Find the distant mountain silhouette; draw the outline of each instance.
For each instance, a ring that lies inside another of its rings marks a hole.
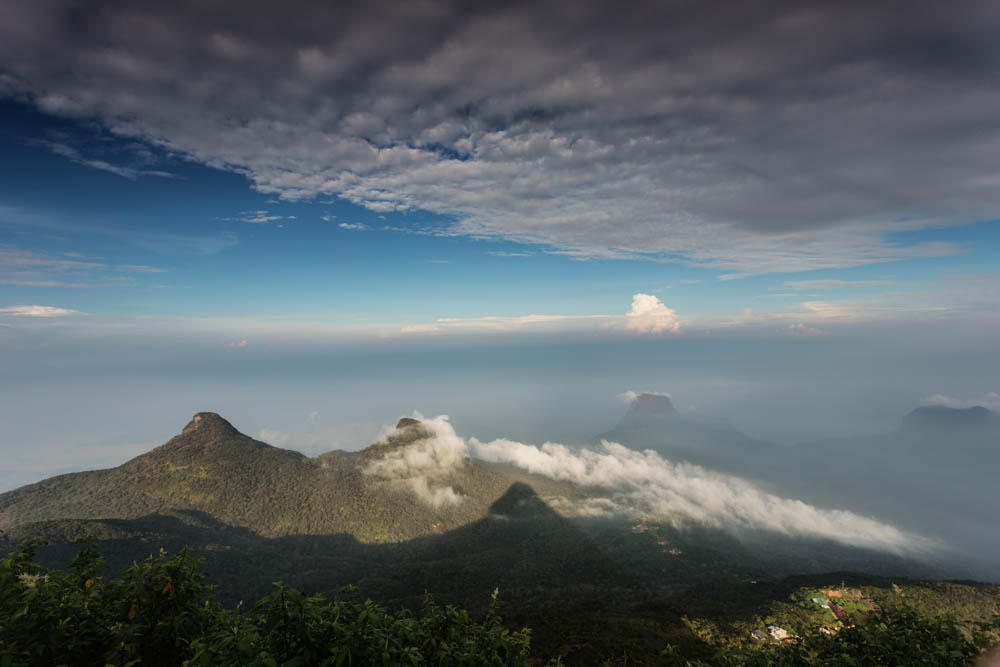
[[[622,421],[633,423],[637,423],[649,418],[658,419],[675,415],[677,411],[669,396],[659,394],[641,393],[634,397],[625,416]]]
[[[878,435],[833,438],[794,446],[783,446],[755,439],[733,428],[728,422],[677,411],[668,397],[654,394],[638,394],[615,429],[591,441],[611,440],[639,450],[651,449],[670,460],[691,462],[716,471],[752,479],[774,494],[801,499],[821,507],[845,509],[867,516],[875,516],[918,533],[930,531],[946,543],[979,556],[970,556],[969,567],[990,577],[999,574],[997,559],[988,560],[983,555],[1000,551],[1000,534],[995,528],[996,516],[1000,516],[1000,494],[992,492],[1000,475],[1000,416],[983,407],[957,409],[940,406],[920,406],[902,418],[897,429]]]
[[[942,430],[965,429],[995,429],[1000,431],[1000,416],[983,406],[977,406],[961,409],[938,405],[930,405],[916,408],[904,417],[902,427],[909,430],[929,429]]]
[[[734,428],[727,420],[677,411],[669,397],[659,394],[641,393],[632,400],[627,412],[614,429],[593,439],[594,443],[604,440],[614,441],[639,450],[650,449],[673,461],[686,461],[717,470],[745,476],[757,476],[762,458],[780,447],[752,438]]]
[[[996,517],[1000,515],[1000,494],[994,492],[1000,473],[1000,417],[984,407],[958,409],[941,406],[921,406],[904,415],[896,429],[882,434],[828,439],[790,447],[780,459],[774,461],[771,480],[780,491],[820,505],[839,506],[860,513],[876,515],[907,529],[929,532],[955,548],[980,555],[1000,552],[1000,533],[996,529]],[[995,557],[985,569],[997,572]]]

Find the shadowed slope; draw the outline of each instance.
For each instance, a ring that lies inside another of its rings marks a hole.
[[[39,551],[40,560],[50,566],[63,566],[78,548],[75,539],[90,536],[97,540],[113,571],[119,571],[163,547],[172,553],[188,545],[206,556],[208,572],[225,600],[253,599],[267,592],[271,582],[280,579],[307,591],[332,593],[346,585],[360,585],[366,593],[384,601],[417,603],[427,589],[445,601],[480,607],[495,587],[502,587],[505,600],[527,603],[543,592],[550,598],[589,598],[632,586],[635,582],[577,527],[551,509],[529,485],[516,481],[494,502],[485,517],[454,529],[394,544],[365,544],[344,533],[266,538],[248,530],[226,524],[198,511],[174,511],[129,519],[47,521],[21,526],[0,539],[0,546],[10,548],[14,542],[29,536],[45,538],[50,544]]]

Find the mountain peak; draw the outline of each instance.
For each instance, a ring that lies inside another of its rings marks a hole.
[[[237,430],[226,420],[216,413],[212,412],[200,412],[195,414],[182,431],[182,434],[188,434],[197,430],[202,432],[213,431],[222,431],[226,432],[237,433]]]
[[[271,450],[283,452],[296,458],[305,458],[301,453],[280,449],[259,441],[241,432],[229,422],[218,414],[213,412],[200,412],[195,414],[181,432],[162,445],[135,460],[142,460],[148,457],[156,458],[168,457],[172,465],[181,465],[179,462],[204,461],[203,457],[215,460],[244,458],[250,452],[265,450]]]
[[[362,451],[369,456],[381,456],[386,450],[408,446],[420,440],[435,437],[435,432],[421,421],[411,418],[404,417],[399,419],[394,430],[386,435],[382,440],[367,447]]]
[[[632,399],[629,410],[629,413],[633,415],[669,415],[677,412],[669,396],[661,394],[645,393],[639,393]]]
[[[550,518],[558,516],[537,494],[532,487],[522,482],[514,482],[501,497],[496,500],[490,507],[490,514],[510,519],[529,519]]]

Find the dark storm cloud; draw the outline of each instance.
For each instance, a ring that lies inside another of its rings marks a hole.
[[[582,257],[652,254],[743,272],[833,267],[957,252],[951,243],[894,246],[891,232],[995,218],[1000,204],[1000,92],[997,85],[999,11],[994,3],[804,3],[800,2],[466,3],[455,2],[271,3],[176,2],[150,4],[16,0],[0,5],[0,91],[29,99],[48,112],[101,118],[116,133],[153,142],[206,163],[246,173],[260,190],[291,198],[333,193],[381,212],[421,208],[455,217],[453,232],[541,242]]]

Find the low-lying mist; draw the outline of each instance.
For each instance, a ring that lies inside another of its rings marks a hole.
[[[586,487],[583,497],[550,499],[554,507],[567,514],[579,516],[610,515],[642,515],[681,527],[690,520],[729,531],[737,536],[755,531],[771,532],[791,537],[831,540],[842,544],[903,555],[927,555],[940,547],[933,540],[901,530],[882,521],[840,509],[824,509],[798,500],[776,496],[739,477],[716,473],[695,465],[673,462],[652,451],[637,451],[606,439],[597,448],[575,447],[548,442],[538,446],[501,438],[487,442],[458,436],[446,415],[426,419],[416,414],[429,429],[429,435],[400,448],[394,449],[367,465],[366,473],[408,487],[424,502],[435,507],[463,501],[461,494],[447,484],[447,475],[469,458],[512,465],[528,472]]]

